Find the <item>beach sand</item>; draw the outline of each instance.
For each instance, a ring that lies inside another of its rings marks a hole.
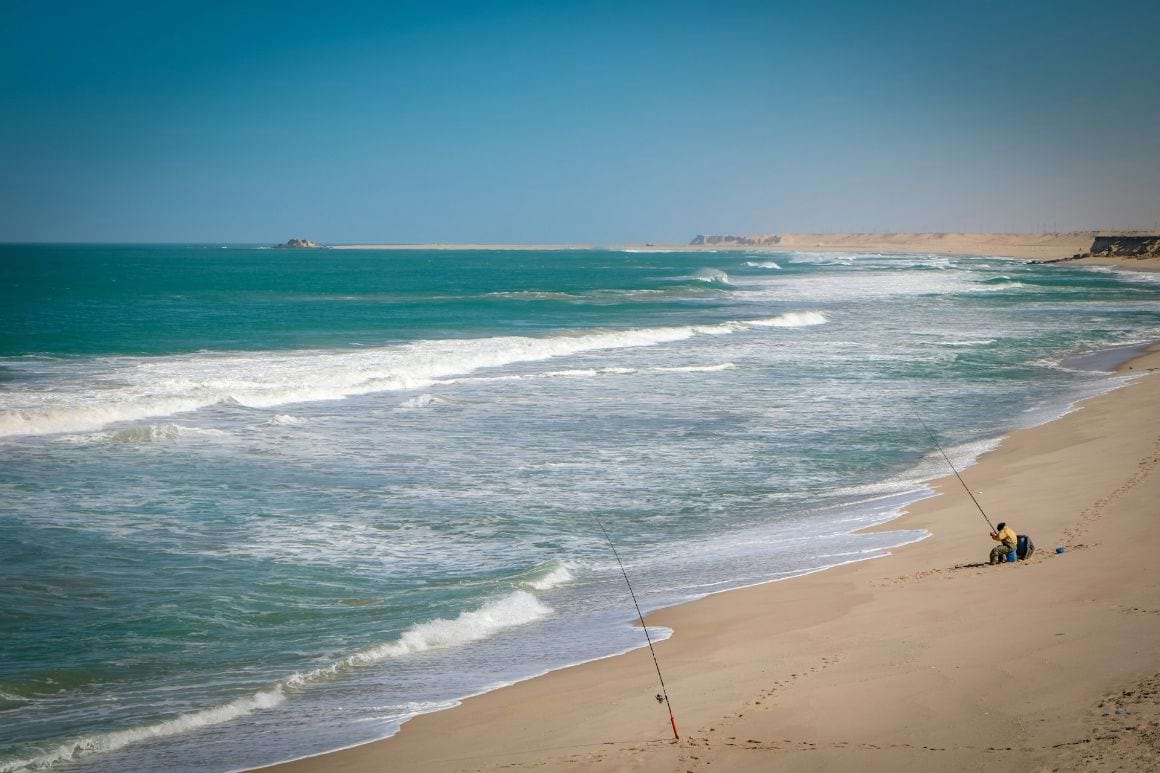
[[[1083,265],[1113,267],[1148,272],[1160,271],[1160,258],[1098,257],[1091,257],[1064,262],[1063,265]]]
[[[1039,549],[1030,561],[993,567],[981,565],[993,544],[977,511],[953,477],[937,482],[939,495],[913,505],[903,517],[879,528],[925,528],[933,536],[884,558],[851,564],[797,579],[728,592],[651,614],[648,623],[672,627],[674,635],[656,646],[683,738],[672,742],[667,715],[655,700],[657,677],[647,649],[570,668],[466,700],[457,708],[415,718],[393,738],[278,766],[278,773],[326,771],[481,771],[521,769],[590,771],[927,770],[1147,770],[1160,762],[1160,376],[1160,347],[1155,346],[1121,368],[1141,376],[1125,388],[1085,401],[1074,412],[1046,425],[1017,431],[963,475],[989,514],[1032,536]]]
[[[830,251],[968,255],[1037,259],[1052,259],[1066,257],[1087,251],[1091,247],[1094,231],[1055,233],[782,233],[778,244],[743,245],[730,243],[697,245],[677,244],[578,243],[574,244],[460,244],[438,243],[416,244],[365,244],[331,245],[331,249],[396,250],[533,250],[537,251],[603,249],[613,250],[715,252],[726,251],[761,252]]]

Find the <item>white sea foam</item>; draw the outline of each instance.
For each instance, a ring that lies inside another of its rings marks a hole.
[[[505,291],[488,293],[487,297],[497,297],[514,299],[519,300],[572,300],[582,297],[570,293],[549,291]]]
[[[74,761],[93,754],[114,751],[139,742],[176,735],[227,722],[281,704],[285,699],[282,685],[278,684],[272,687],[215,707],[179,715],[170,719],[139,727],[77,737],[32,757],[0,763],[0,773],[10,773],[14,771],[43,769]]]
[[[678,280],[693,280],[713,284],[729,284],[729,276],[725,271],[713,268],[702,268],[688,276],[675,277]]]
[[[531,588],[537,590],[547,590],[555,588],[572,581],[574,577],[567,565],[560,563],[553,565],[549,571],[545,574],[532,580],[527,581],[526,585]]]
[[[411,410],[429,407],[433,405],[446,403],[448,401],[427,393],[424,393],[400,403],[399,408]]]
[[[283,426],[290,426],[299,425],[307,423],[306,419],[286,414],[276,414],[266,423],[270,425]]]
[[[998,340],[990,337],[985,339],[948,340],[935,342],[937,345],[951,347],[986,345],[994,343]]]
[[[1107,269],[1103,267],[1087,267],[1093,271],[1102,270],[1115,275],[1120,279],[1132,282],[1141,283],[1155,283],[1160,282],[1160,274],[1153,272],[1144,272],[1121,268]]]
[[[488,638],[505,629],[530,623],[552,614],[553,610],[528,591],[519,590],[501,598],[486,603],[477,609],[464,612],[454,619],[437,619],[415,625],[403,632],[398,640],[358,651],[329,666],[293,675],[286,680],[287,686],[301,686],[320,679],[331,677],[351,668],[422,652],[467,644]]]
[[[434,382],[443,385],[466,383],[514,382],[541,379],[564,378],[593,378],[611,376],[658,373],[700,373],[717,372],[736,369],[736,364],[728,362],[711,365],[663,366],[644,368],[637,368],[614,366],[599,368],[569,369],[500,376],[487,376],[444,379]],[[744,324],[756,324],[761,327],[760,321],[752,321]]]
[[[821,304],[840,303],[844,301],[902,296],[941,295],[957,293],[988,287],[965,278],[960,271],[904,271],[869,268],[856,270],[821,272],[814,274],[790,276],[779,273],[747,276],[732,293],[733,298],[744,301],[766,302],[772,300]]]
[[[286,692],[337,676],[350,669],[412,654],[467,644],[488,638],[505,629],[533,622],[551,614],[552,610],[527,591],[522,590],[486,603],[477,609],[466,611],[453,619],[437,619],[415,625],[404,631],[398,640],[358,651],[331,665],[292,675],[268,687],[221,705],[179,715],[170,719],[134,728],[77,737],[32,757],[0,763],[0,773],[48,768],[99,753],[114,751],[139,742],[186,733],[226,722],[277,706],[287,700]]]
[[[941,454],[933,450],[911,468],[887,480],[866,484],[843,487],[827,492],[834,496],[858,498],[862,502],[888,498],[896,495],[923,490],[929,481],[953,474]],[[979,440],[944,448],[952,463],[960,471],[974,465],[980,456],[998,448],[1002,442],[1001,436]]]
[[[779,316],[767,319],[750,321],[746,323],[758,327],[799,327],[825,324],[828,320],[821,312],[790,312]]]
[[[445,378],[482,369],[569,356],[585,352],[661,345],[706,335],[727,335],[759,327],[792,327],[826,321],[816,311],[765,319],[704,325],[646,328],[543,337],[506,337],[423,341],[397,346],[351,351],[305,351],[285,353],[205,354],[150,358],[106,358],[90,361],[88,369],[55,382],[53,391],[10,391],[4,394],[4,410],[0,411],[0,436],[29,435],[92,431],[112,423],[179,414],[217,405],[266,408],[293,403],[341,399],[351,396],[386,391],[420,389]]]
[[[991,437],[948,447],[943,448],[952,463],[960,471],[975,464],[979,457],[996,449],[1002,444],[1003,437]],[[907,472],[906,477],[922,481],[926,481],[952,474],[940,453],[931,452],[911,470]]]
[[[228,433],[217,429],[193,427],[170,423],[137,426],[114,431],[92,433],[85,435],[72,435],[61,437],[62,441],[81,444],[85,443],[102,442],[125,444],[139,444],[170,441],[185,437],[225,437]]]
[[[723,271],[715,269],[701,269],[692,277],[696,280],[711,283],[727,284],[729,281],[729,277],[727,273]]]
[[[699,373],[718,372],[736,369],[737,365],[730,362],[715,365],[697,366],[684,366],[658,367],[649,369],[650,372],[679,373]]]
[[[794,252],[789,262],[819,265],[853,266],[858,268],[899,270],[919,268],[947,270],[955,267],[955,259],[950,256],[934,254],[909,254],[861,252],[857,253],[827,252]]]
[[[780,270],[781,266],[777,263],[773,261],[748,261],[744,264],[749,267],[768,269],[776,269]]]
[[[921,487],[923,479],[908,477],[904,473],[902,476],[879,482],[842,487],[827,492],[830,496],[841,497],[855,497],[862,501],[868,501],[917,490]]]
[[[1018,281],[1013,281],[1008,277],[996,277],[996,278],[977,283],[973,287],[967,288],[971,292],[995,292],[1023,288],[1027,286],[1023,283]]]

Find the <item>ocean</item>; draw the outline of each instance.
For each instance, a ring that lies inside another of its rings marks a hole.
[[[930,493],[926,482],[947,472],[920,418],[964,468],[1013,429],[1051,420],[1079,400],[1125,383],[1089,352],[1160,338],[1160,280],[1123,270],[936,255],[629,251],[381,251],[275,250],[242,245],[8,245],[0,254],[0,773],[53,765],[80,771],[224,771],[312,754],[392,734],[407,718],[543,672],[643,646],[631,601],[599,525],[608,527],[646,611],[712,593],[881,556],[926,534],[904,529],[859,533]],[[982,504],[998,517],[1017,517],[982,493]]]

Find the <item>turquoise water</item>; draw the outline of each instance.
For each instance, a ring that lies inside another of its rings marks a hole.
[[[53,762],[80,770],[224,770],[299,756],[391,734],[409,716],[546,670],[642,645],[629,600],[596,523],[603,520],[617,541],[646,609],[881,554],[924,535],[910,531],[852,534],[859,527],[888,520],[942,471],[913,415],[922,414],[964,465],[1012,428],[1058,416],[1070,402],[1120,383],[1111,374],[1068,367],[1068,355],[1160,337],[1160,282],[1133,272],[939,256],[629,252],[429,252],[289,251],[215,246],[0,246],[0,653],[0,772]]]

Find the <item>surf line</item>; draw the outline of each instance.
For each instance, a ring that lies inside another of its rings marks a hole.
[[[679,742],[680,738],[670,700],[652,640],[627,573],[614,544],[601,519],[597,516],[596,520],[605,538],[609,545],[621,571],[641,623],[656,670],[662,693],[656,696],[658,703],[663,702],[666,706],[675,740]]]
[[[944,459],[990,528],[993,533],[997,531],[985,512],[965,482],[939,443],[934,434],[922,419],[916,415],[916,419],[926,431]]]

